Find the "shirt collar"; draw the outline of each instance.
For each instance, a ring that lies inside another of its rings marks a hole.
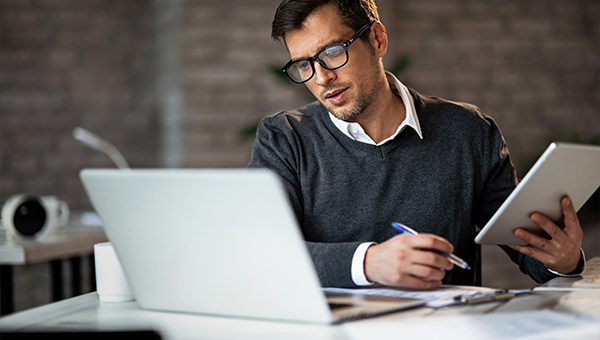
[[[386,77],[392,91],[401,98],[406,109],[406,116],[403,122],[398,127],[398,128],[394,134],[377,144],[365,133],[360,124],[352,122],[347,122],[337,118],[333,114],[329,113],[330,118],[337,128],[351,139],[362,142],[375,145],[382,145],[396,137],[404,128],[408,126],[414,129],[422,140],[423,138],[422,133],[414,104],[414,100],[407,87],[403,84],[391,73],[386,71]]]

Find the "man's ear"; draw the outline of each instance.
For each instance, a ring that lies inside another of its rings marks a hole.
[[[372,24],[370,30],[370,34],[369,39],[377,54],[380,58],[384,56],[387,52],[388,43],[388,39],[385,26],[380,22],[376,22]]]

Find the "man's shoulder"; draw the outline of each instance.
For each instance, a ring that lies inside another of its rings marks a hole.
[[[411,89],[410,90],[415,102],[415,106],[417,110],[425,111],[431,113],[436,113],[440,112],[461,114],[475,116],[481,116],[482,114],[480,109],[475,105],[469,103],[445,99],[440,97],[421,94]]]
[[[292,110],[284,110],[266,117],[269,118],[273,118],[278,117],[279,120],[285,117],[293,117],[297,119],[303,117],[313,117],[320,113],[326,113],[327,111],[320,102],[316,101],[305,105],[296,109]]]
[[[435,122],[445,121],[449,124],[453,123],[462,125],[467,124],[482,124],[486,126],[490,124],[494,124],[492,118],[482,112],[478,106],[464,102],[450,100],[434,96],[423,95],[411,89],[412,94],[415,102],[415,108],[420,120],[427,120],[432,117]]]
[[[308,126],[321,125],[319,122],[322,117],[327,114],[327,111],[320,102],[316,101],[296,109],[295,110],[283,111],[267,116],[262,120],[262,124],[274,128],[288,129],[291,128],[298,128],[302,126]]]

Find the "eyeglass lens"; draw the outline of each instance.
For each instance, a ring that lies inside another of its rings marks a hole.
[[[316,60],[324,67],[328,69],[335,69],[344,65],[347,61],[347,54],[344,45],[340,44],[327,47],[320,53],[316,56]],[[312,77],[314,71],[313,68],[312,60],[299,60],[288,67],[288,73],[295,81],[300,82],[305,81]]]

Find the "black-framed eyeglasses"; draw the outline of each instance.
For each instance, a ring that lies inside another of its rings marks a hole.
[[[348,47],[362,35],[371,26],[371,22],[362,27],[353,35],[347,41],[327,46],[312,57],[299,59],[295,60],[291,60],[282,68],[282,72],[286,74],[292,81],[298,84],[301,84],[309,80],[313,77],[315,72],[314,61],[316,61],[324,68],[328,70],[333,70],[338,69],[347,64],[349,58],[348,51]]]

